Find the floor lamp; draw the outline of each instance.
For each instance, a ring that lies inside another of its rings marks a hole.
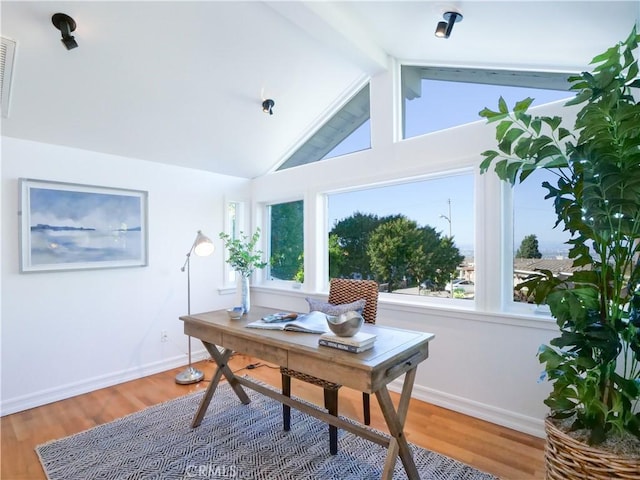
[[[190,289],[190,259],[192,252],[199,256],[208,256],[212,254],[215,248],[212,241],[200,231],[198,231],[195,239],[189,251],[186,255],[186,259],[181,269],[182,272],[187,271],[187,299],[188,305],[187,314],[191,315],[190,298],[191,294]],[[192,366],[191,349],[191,336],[188,336],[188,367],[182,372],[177,375],[175,379],[176,383],[181,384],[191,384],[199,382],[204,378],[203,372],[197,369]]]

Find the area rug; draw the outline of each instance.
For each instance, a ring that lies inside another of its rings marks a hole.
[[[339,437],[339,453],[334,456],[329,454],[327,424],[292,408],[291,431],[282,431],[282,409],[281,404],[256,392],[246,389],[252,401],[247,405],[242,405],[227,383],[221,383],[218,387],[201,425],[193,430],[190,425],[203,394],[198,392],[148,408],[114,421],[68,437],[37,446],[36,451],[49,480],[136,479],[172,480],[185,479],[317,480],[380,479],[386,451],[383,447],[342,430]],[[421,479],[454,480],[492,480],[496,478],[445,456],[411,445],[414,457]],[[398,458],[393,479],[407,479],[402,463]]]

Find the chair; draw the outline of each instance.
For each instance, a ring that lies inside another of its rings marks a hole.
[[[330,286],[328,302],[332,304],[344,304],[353,302],[364,298],[366,302],[362,315],[366,323],[375,323],[377,311],[378,293],[378,284],[371,280],[356,280],[335,278],[330,281]],[[281,366],[280,370],[282,378],[282,394],[291,397],[291,377],[322,387],[324,390],[324,405],[330,415],[338,416],[338,391],[341,385],[326,381],[310,375],[287,368]],[[337,454],[337,427],[330,424],[329,428],[330,454]],[[363,392],[363,401],[364,421],[365,425],[370,425],[370,394]],[[290,407],[283,404],[283,427],[285,431],[290,431]]]

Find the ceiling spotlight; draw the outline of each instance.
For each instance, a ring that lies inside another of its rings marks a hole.
[[[267,99],[262,102],[262,106],[263,112],[268,113],[270,114],[268,115],[273,115],[273,110],[272,110],[275,104],[274,100],[270,99]]]
[[[447,12],[443,14],[444,21],[440,21],[437,26],[435,33],[435,36],[439,38],[449,38],[450,35],[453,28],[454,24],[462,20],[463,16],[457,12]]]
[[[57,29],[61,31],[62,37],[62,42],[68,50],[78,47],[78,45],[74,38],[71,34],[76,28],[76,24],[74,20],[69,16],[65,14],[61,13],[57,13],[52,16],[52,22]]]

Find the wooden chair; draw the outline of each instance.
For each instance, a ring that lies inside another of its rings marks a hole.
[[[366,301],[362,315],[366,323],[375,323],[377,311],[378,293],[378,284],[371,280],[356,280],[335,278],[331,280],[328,302],[332,304],[346,304],[362,299]],[[291,397],[291,377],[322,387],[324,391],[324,405],[328,412],[334,416],[338,416],[338,391],[341,385],[326,381],[282,366],[280,370],[282,378],[282,394]],[[337,427],[330,425],[329,430],[330,454],[337,454]],[[365,425],[370,425],[370,394],[363,392],[363,401],[364,421]],[[290,407],[283,404],[283,424],[285,432],[290,430]]]

